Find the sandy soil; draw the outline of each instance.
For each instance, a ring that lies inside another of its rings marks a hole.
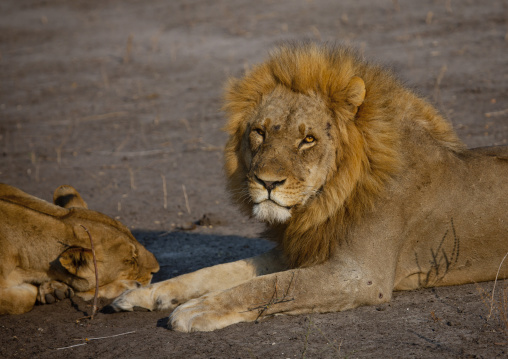
[[[228,76],[237,75],[266,56],[267,51],[280,40],[306,38],[355,44],[367,57],[394,68],[408,84],[430,99],[453,123],[461,138],[471,147],[508,143],[508,2],[499,0],[484,1],[369,1],[365,0],[225,1],[185,1],[9,0],[0,2],[0,181],[17,186],[32,194],[50,200],[54,189],[64,183],[76,186],[91,207],[121,220],[157,256],[162,268],[156,277],[157,281],[209,265],[254,255],[269,248],[271,244],[256,238],[261,226],[238,214],[225,195],[221,166],[221,151],[227,136],[222,132],[221,89]],[[508,341],[498,311],[489,319],[487,301],[494,283],[484,283],[399,293],[390,304],[382,307],[366,307],[340,313],[267,319],[258,324],[239,324],[211,333],[180,334],[166,329],[168,312],[101,313],[92,321],[79,319],[90,313],[90,304],[74,299],[39,307],[24,315],[0,317],[0,357],[9,358],[137,358],[142,357],[195,358],[452,357],[507,357]],[[206,214],[211,220],[191,231],[177,231],[177,227],[202,218]]]

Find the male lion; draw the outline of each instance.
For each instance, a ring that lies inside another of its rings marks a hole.
[[[230,137],[225,149],[225,165],[229,191],[245,213],[267,223],[266,237],[279,243],[277,248],[258,257],[207,268],[146,287],[128,291],[114,301],[113,308],[130,311],[135,306],[156,310],[176,308],[170,318],[170,326],[177,331],[209,331],[244,321],[253,321],[263,315],[338,311],[390,301],[392,291],[493,280],[508,246],[508,147],[467,150],[454,133],[450,124],[428,103],[403,86],[389,71],[365,62],[350,49],[306,43],[282,45],[274,51],[268,61],[255,67],[241,79],[232,80],[227,88],[225,109],[230,117],[227,128]]]
[[[153,273],[159,271],[159,266],[154,256],[143,247],[122,224],[98,212],[88,210],[86,204],[76,190],[70,186],[60,186],[54,193],[54,205],[5,184],[0,184],[0,314],[20,314],[31,310],[37,300],[42,303],[54,301],[56,297],[61,299],[74,293],[86,300],[91,299],[95,293],[95,271],[90,240],[83,226],[88,230],[93,239],[97,262],[99,283],[99,297],[114,298],[126,290],[149,284]]]

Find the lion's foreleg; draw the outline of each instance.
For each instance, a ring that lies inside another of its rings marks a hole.
[[[286,271],[259,277],[224,291],[214,292],[189,301],[175,309],[170,318],[170,324],[173,330],[188,332],[193,331],[209,331],[222,328],[235,323],[247,321],[253,321],[264,316],[281,313],[292,314],[339,311],[369,304],[375,304],[388,301],[391,297],[391,288],[382,281],[367,275],[356,268],[339,266],[329,263],[320,266]]]
[[[128,291],[116,299],[111,305],[117,311],[129,311],[136,307],[140,307],[152,310],[164,310],[173,309],[182,303],[210,292],[222,290],[235,286],[251,279],[257,276],[285,269],[285,262],[281,254],[277,250],[273,250],[256,257],[206,268],[144,287]]]

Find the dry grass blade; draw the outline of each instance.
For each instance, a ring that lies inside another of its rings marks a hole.
[[[163,208],[166,209],[167,209],[167,194],[166,179],[164,175],[162,173],[161,175],[162,182],[163,188]]]
[[[435,83],[434,92],[434,101],[437,102],[440,98],[440,86],[445,74],[447,71],[447,66],[445,65],[444,64],[441,68]]]
[[[504,261],[508,255],[508,251],[503,258],[498,268],[498,269],[494,283],[491,300],[491,303],[489,315],[488,314],[487,320],[490,319],[491,316],[493,311],[494,299],[496,285],[497,283],[500,270]]]
[[[309,322],[305,336],[304,341],[304,346],[302,352],[302,359],[306,359],[307,351],[308,347],[309,337],[312,332],[311,328],[314,327],[319,333],[326,341],[327,346],[329,346],[332,350],[336,351],[337,356],[335,357],[340,358],[341,354],[342,339],[338,345],[336,346],[333,344],[337,342],[335,341],[331,341],[325,334],[316,324],[312,322],[312,320],[310,316],[308,316],[307,319]]]
[[[501,116],[507,115],[508,113],[508,109],[505,109],[503,110],[491,112],[488,112],[484,114],[486,118]]]
[[[184,196],[186,208],[188,212],[188,214],[191,214],[190,206],[189,203],[185,185],[182,184],[182,188]]]

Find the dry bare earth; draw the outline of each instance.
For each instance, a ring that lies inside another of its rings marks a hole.
[[[259,253],[272,245],[256,238],[261,226],[240,216],[224,194],[220,152],[225,142],[220,100],[223,81],[264,58],[268,50],[279,40],[304,38],[351,43],[360,48],[366,56],[394,67],[401,77],[430,99],[451,119],[461,138],[471,147],[508,143],[508,2],[504,1],[330,1],[110,1],[10,0],[0,2],[0,180],[49,200],[54,189],[65,182],[74,186],[87,198],[90,207],[120,219],[158,258],[163,268],[154,280],[160,280],[198,268]],[[0,357],[13,358],[36,357],[66,358],[70,356],[93,358],[124,357],[218,358],[243,357],[283,358],[364,357],[507,357],[507,339],[496,316],[487,321],[488,309],[483,302],[494,283],[479,284],[488,293],[482,296],[475,285],[398,293],[390,304],[381,308],[367,307],[341,313],[267,319],[258,324],[241,324],[211,333],[179,334],[166,329],[168,312],[100,314],[91,322],[78,319],[90,313],[90,305],[76,299],[39,307],[24,315],[0,317]],[[206,213],[211,220],[192,231],[173,231],[177,227],[202,218]],[[124,335],[85,342],[83,338],[108,337],[119,334]],[[57,350],[62,347],[85,343],[79,347]]]

